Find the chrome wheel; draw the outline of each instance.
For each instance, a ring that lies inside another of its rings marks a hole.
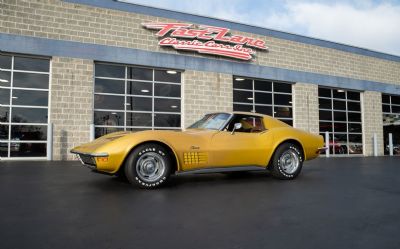
[[[136,164],[136,168],[137,176],[142,180],[148,182],[155,182],[159,180],[163,175],[166,168],[164,159],[163,158],[160,154],[153,152],[144,152],[138,159]]]
[[[297,153],[295,151],[291,150],[287,150],[280,156],[279,161],[281,168],[286,174],[291,174],[295,173],[298,168],[300,164],[300,160]]]

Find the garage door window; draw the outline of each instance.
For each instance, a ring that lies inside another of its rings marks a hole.
[[[291,125],[293,124],[292,117],[292,83],[264,80],[250,79],[236,76],[233,79],[233,110],[236,111],[255,112],[272,116]]]
[[[329,132],[330,153],[336,155],[363,154],[362,137],[361,106],[360,99],[360,92],[338,89],[334,89],[319,87],[318,91],[319,97],[319,126],[320,134],[325,137],[325,132]]]
[[[99,137],[108,133],[119,131],[131,131],[151,129],[181,129],[181,72],[174,70],[170,70],[100,63],[95,63],[95,85],[94,108],[95,137]]]
[[[15,158],[46,157],[48,117],[48,112],[50,65],[50,60],[45,58],[40,58],[16,55],[0,54],[0,157],[5,158]]]
[[[382,94],[382,100],[383,122],[384,139],[385,149],[385,154],[388,155],[389,153],[389,133],[393,134],[392,135],[393,147],[393,155],[400,155],[400,96],[396,95],[392,95]]]

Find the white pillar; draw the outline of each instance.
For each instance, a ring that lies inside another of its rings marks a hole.
[[[325,147],[327,148],[325,153],[326,155],[326,157],[330,157],[330,150],[329,133],[327,130],[325,133]]]
[[[392,133],[389,133],[389,155],[392,156],[393,156],[393,138]]]
[[[47,134],[47,160],[50,161],[53,159],[53,123],[49,123],[48,125]]]
[[[377,139],[377,135],[375,132],[373,135],[373,153],[375,157],[378,156],[378,150]]]

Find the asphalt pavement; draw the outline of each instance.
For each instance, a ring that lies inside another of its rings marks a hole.
[[[266,173],[258,172],[227,174],[210,174],[174,176],[166,187],[155,190],[144,190],[138,189],[117,178],[93,173],[76,162],[0,162],[0,249],[91,248],[139,248],[209,249],[306,248],[358,248],[367,249],[371,248],[400,249],[400,157],[357,158],[321,158],[305,163],[301,175],[293,181],[276,180]]]

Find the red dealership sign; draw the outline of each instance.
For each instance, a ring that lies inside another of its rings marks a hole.
[[[225,28],[209,26],[199,26],[197,29],[193,24],[187,23],[144,23],[142,24],[145,28],[150,29],[159,30],[156,35],[163,38],[157,43],[161,46],[169,46],[179,50],[196,51],[200,53],[218,55],[243,60],[248,60],[252,59],[255,53],[255,49],[266,50],[268,49],[263,40],[237,35],[229,35],[229,29]]]

